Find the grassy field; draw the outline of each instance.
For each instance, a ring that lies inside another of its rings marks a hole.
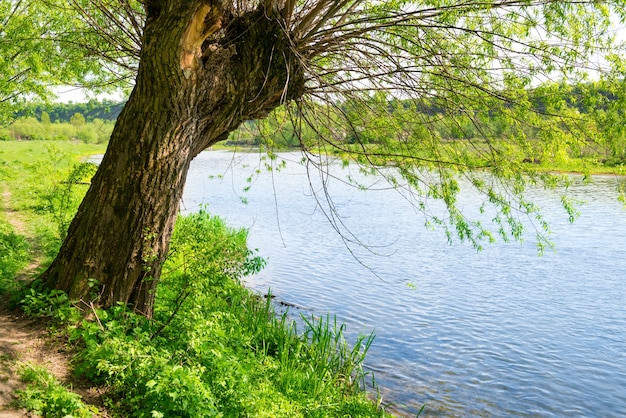
[[[9,205],[18,213],[14,215],[28,218],[27,227],[32,227],[38,224],[37,206],[41,204],[40,198],[42,194],[60,186],[60,182],[65,180],[75,165],[91,155],[104,153],[106,149],[106,144],[87,144],[75,141],[0,141],[0,176],[5,194],[10,191]],[[34,233],[33,229],[27,232]]]
[[[104,153],[106,145],[85,144],[81,142],[67,141],[0,141],[0,189],[4,210],[0,214],[0,220],[6,226],[10,216],[12,228],[17,233],[28,238],[31,244],[31,249],[39,264],[43,265],[55,255],[61,238],[61,231],[66,228],[87,186],[83,184],[68,183],[71,174],[90,155]]]

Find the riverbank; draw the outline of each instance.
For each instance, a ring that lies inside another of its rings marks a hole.
[[[63,293],[45,291],[38,287],[26,289],[15,279],[30,280],[50,262],[60,243],[59,237],[75,209],[86,186],[81,181],[67,182],[68,175],[84,156],[104,152],[104,147],[65,142],[10,142],[3,142],[0,154],[0,174],[3,186],[3,209],[0,215],[0,242],[2,246],[0,289],[6,307],[10,297],[21,301],[21,309],[27,318],[15,319],[15,313],[3,311],[0,334],[58,353],[71,360],[70,372],[55,376],[45,363],[33,361],[15,340],[0,340],[3,350],[2,364],[8,375],[1,378],[8,384],[0,389],[11,402],[0,406],[0,416],[24,416],[24,409],[46,416],[216,416],[388,416],[364,391],[363,357],[372,339],[365,337],[348,346],[342,335],[342,328],[330,318],[308,318],[306,328],[297,330],[284,316],[277,318],[270,303],[246,290],[238,281],[242,275],[256,271],[264,263],[247,250],[245,232],[230,229],[220,220],[203,211],[180,219],[172,244],[172,254],[164,271],[154,320],[150,321],[132,314],[121,307],[104,312],[87,304],[73,305]],[[87,392],[98,395],[87,404],[70,387],[83,387],[89,381]],[[50,325],[40,333],[30,332],[28,318],[38,318]],[[50,338],[62,344],[49,345]],[[58,360],[65,368],[69,363]],[[27,341],[24,335],[35,337]]]
[[[386,263],[375,265],[387,281],[367,280],[370,274],[339,255],[346,250],[342,242],[330,246],[333,237],[339,239],[335,230],[322,234],[327,218],[315,223],[316,207],[305,203],[310,184],[296,181],[308,177],[293,164],[275,174],[260,175],[251,191],[243,195],[250,202],[242,204],[242,191],[252,170],[259,165],[259,155],[234,157],[228,152],[203,153],[193,164],[183,205],[193,213],[211,201],[211,211],[228,217],[230,224],[250,227],[252,247],[261,248],[272,263],[248,284],[263,293],[270,286],[279,299],[306,308],[305,312],[335,312],[348,324],[348,331],[376,329],[377,338],[367,360],[386,390],[385,399],[409,406],[414,416],[425,401],[429,410],[459,416],[485,413],[493,415],[522,414],[531,409],[545,414],[572,411],[580,416],[599,411],[620,415],[624,404],[616,402],[624,367],[604,361],[619,351],[619,340],[610,340],[616,329],[624,329],[613,313],[620,311],[622,283],[618,281],[620,269],[623,216],[614,216],[610,209],[619,204],[615,189],[624,178],[603,177],[582,188],[570,188],[575,199],[591,202],[572,227],[560,211],[559,197],[539,189],[530,192],[550,217],[557,249],[538,259],[531,244],[490,244],[480,254],[461,245],[448,246],[439,234],[413,228],[415,213],[394,204],[395,191],[390,196],[374,191],[362,194],[377,198],[360,200],[360,192],[333,188],[335,201],[350,214],[361,232],[381,231],[374,242],[385,243],[398,237],[396,258],[384,256]],[[37,218],[46,218],[45,205],[38,205]],[[259,228],[269,229],[269,235],[259,234]],[[388,218],[392,225],[379,227]],[[590,364],[582,371],[575,365]],[[16,209],[11,215],[28,213]],[[274,225],[279,211],[280,226]],[[230,169],[236,161],[241,169]],[[32,176],[42,182],[46,176]],[[479,201],[469,195],[467,202]],[[512,389],[502,394],[501,387]],[[483,351],[488,346],[498,350]],[[582,339],[575,335],[593,336]],[[556,381],[548,376],[561,376]]]
[[[541,415],[591,415],[596,411],[618,416],[623,413],[623,403],[615,402],[623,385],[624,368],[613,354],[619,351],[619,330],[626,329],[618,314],[624,302],[620,260],[624,260],[624,210],[616,191],[625,179],[612,176],[594,176],[589,184],[576,175],[568,189],[547,190],[540,186],[528,187],[528,199],[537,205],[550,225],[553,247],[538,258],[533,219],[521,219],[525,227],[524,243],[496,241],[478,252],[464,241],[448,243],[442,230],[424,227],[423,218],[401,192],[374,187],[364,192],[340,181],[347,174],[358,175],[352,167],[343,169],[340,160],[328,167],[326,177],[314,175],[295,153],[277,153],[275,162],[288,161],[278,172],[264,172],[255,177],[253,187],[244,192],[250,172],[263,164],[262,154],[234,155],[230,152],[204,152],[192,163],[183,197],[184,207],[191,212],[208,204],[212,213],[228,218],[229,224],[249,228],[249,246],[259,248],[269,265],[246,283],[261,294],[271,289],[277,300],[301,307],[304,314],[334,312],[347,326],[347,332],[376,330],[376,339],[368,353],[367,364],[375,373],[387,401],[394,402],[403,415],[415,416],[423,404],[427,405],[422,416],[499,416],[522,415],[531,410]],[[488,222],[494,217],[489,211],[481,215],[479,206],[485,197],[463,183],[458,197],[467,216]],[[338,220],[368,248],[355,243],[350,248],[325,217],[324,185],[329,190]],[[572,224],[562,206],[561,191],[578,203],[579,216]],[[378,185],[375,178],[360,176],[356,181]],[[441,207],[430,200],[428,208],[431,214]]]

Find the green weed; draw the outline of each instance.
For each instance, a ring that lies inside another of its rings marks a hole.
[[[97,410],[96,408],[85,405],[80,396],[72,392],[61,384],[51,373],[44,368],[39,366],[34,366],[26,363],[21,366],[20,375],[22,381],[28,384],[26,388],[17,392],[18,395],[17,406],[47,418],[61,418],[66,417],[83,418],[92,417]]]
[[[35,281],[29,287],[14,295],[14,298],[18,298],[20,307],[25,314],[32,318],[44,318],[56,320],[58,324],[62,325],[79,322],[81,315],[79,311],[73,307],[66,293],[59,290],[52,290],[48,289],[39,281]]]
[[[20,270],[26,266],[30,258],[29,251],[30,247],[24,237],[13,232],[9,226],[0,224],[0,295],[6,294],[10,294],[18,290],[19,285],[15,280],[15,276]]]

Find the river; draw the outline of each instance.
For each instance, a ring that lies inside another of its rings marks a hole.
[[[523,244],[516,242],[487,244],[481,252],[456,240],[449,244],[442,230],[426,228],[424,215],[415,210],[409,199],[372,178],[363,179],[376,190],[363,191],[305,169],[296,154],[278,154],[289,163],[280,170],[266,171],[259,155],[214,151],[201,153],[192,163],[182,204],[183,211],[193,211],[206,204],[210,212],[224,218],[232,226],[249,228],[249,245],[269,260],[266,268],[246,284],[264,294],[270,288],[277,301],[298,306],[292,311],[322,316],[329,312],[347,325],[349,341],[358,334],[374,331],[376,338],[365,362],[374,373],[385,403],[397,415],[414,416],[425,403],[424,416],[626,416],[626,212],[614,192],[619,179],[610,176],[596,177],[591,185],[572,185],[570,194],[583,202],[580,217],[571,225],[556,193],[539,189],[528,192],[550,222],[555,248],[538,257],[532,224]],[[476,214],[480,196],[464,191],[460,203],[469,214]],[[360,175],[337,165],[328,169],[333,176]],[[338,214],[329,213],[323,183],[330,194]],[[441,205],[429,202],[429,207],[436,213]],[[340,227],[339,234],[327,217]]]

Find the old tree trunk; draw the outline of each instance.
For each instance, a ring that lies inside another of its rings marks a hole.
[[[282,102],[300,97],[303,90],[302,65],[290,51],[288,35],[262,9],[235,16],[218,1],[189,1],[161,0],[148,3],[139,69],[134,90],[117,122],[106,153],[55,260],[43,274],[43,279],[49,287],[67,291],[72,299],[87,299],[97,285],[99,292],[98,305],[106,307],[119,302],[127,303],[140,313],[151,317],[155,293],[191,160],[201,151],[224,138],[245,120],[262,117]]]

